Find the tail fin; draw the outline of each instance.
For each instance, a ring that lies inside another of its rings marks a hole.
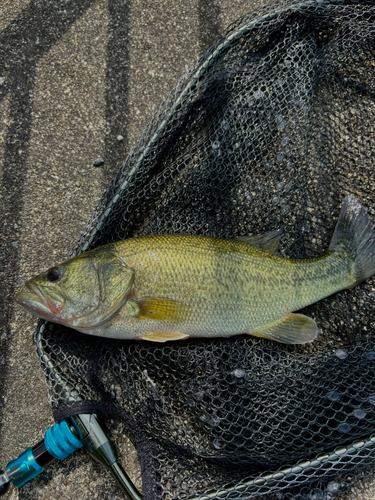
[[[375,274],[375,243],[374,226],[367,212],[359,200],[351,194],[345,198],[329,248],[329,250],[334,250],[338,247],[344,247],[347,251],[354,262],[354,268],[356,284],[360,283]]]

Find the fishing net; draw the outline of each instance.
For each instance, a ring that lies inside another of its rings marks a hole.
[[[141,235],[175,233],[231,238],[283,228],[280,253],[286,258],[318,257],[328,248],[343,200],[349,193],[358,196],[375,222],[375,86],[375,7],[372,1],[318,1],[278,2],[238,21],[180,82],[158,111],[103,196],[88,225],[72,251],[71,256],[106,243]],[[93,338],[54,324],[40,322],[36,335],[37,350],[46,379],[56,419],[92,411],[124,422],[140,456],[144,499],[258,498],[326,500],[347,495],[370,485],[375,459],[375,385],[375,279],[370,279],[355,288],[339,292],[301,311],[317,321],[320,336],[310,345],[287,346],[244,335],[225,339],[193,339],[163,344]]]

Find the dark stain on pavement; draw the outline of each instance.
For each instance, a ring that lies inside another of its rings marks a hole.
[[[12,23],[0,33],[0,76],[5,79],[0,92],[0,101],[9,94],[10,98],[10,123],[7,133],[3,164],[3,177],[1,186],[0,229],[2,236],[0,243],[1,258],[0,281],[1,298],[0,311],[0,361],[8,356],[8,339],[11,334],[10,321],[13,313],[15,289],[15,278],[17,274],[19,257],[19,228],[15,227],[22,214],[23,207],[24,185],[27,173],[27,161],[32,115],[34,77],[37,63],[61,38],[78,19],[94,4],[96,0],[72,0],[66,1],[44,0],[43,2],[31,1]],[[2,394],[7,378],[6,362],[1,366],[0,379],[0,394]]]
[[[129,54],[129,14],[131,7],[131,3],[120,0],[109,0],[108,6],[109,18],[108,35],[107,58],[106,89],[106,120],[107,124],[105,144],[105,164],[103,172],[104,178],[104,186],[110,180],[116,171],[120,168],[125,156],[127,144],[127,129],[129,121],[128,94]],[[122,136],[122,141],[117,139],[118,136]]]
[[[205,51],[209,49],[217,40],[222,34],[222,29],[220,19],[220,0],[199,0],[199,32],[201,48]]]

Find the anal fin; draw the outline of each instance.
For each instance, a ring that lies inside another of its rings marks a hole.
[[[302,314],[289,313],[283,317],[273,322],[258,328],[248,334],[258,337],[264,338],[278,342],[288,344],[302,344],[310,342],[314,340],[317,334],[317,326],[314,320]]]
[[[137,339],[145,340],[155,342],[163,342],[177,340],[182,340],[187,338],[190,336],[178,331],[170,331],[168,332],[151,332],[144,335],[140,337],[137,337]]]

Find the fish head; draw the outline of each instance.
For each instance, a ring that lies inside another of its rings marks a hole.
[[[25,285],[25,289],[17,294],[15,298],[17,303],[25,307],[37,317],[83,331],[102,324],[118,311],[130,296],[133,288],[134,273],[121,259],[115,252],[102,247],[64,262],[29,280]]]

